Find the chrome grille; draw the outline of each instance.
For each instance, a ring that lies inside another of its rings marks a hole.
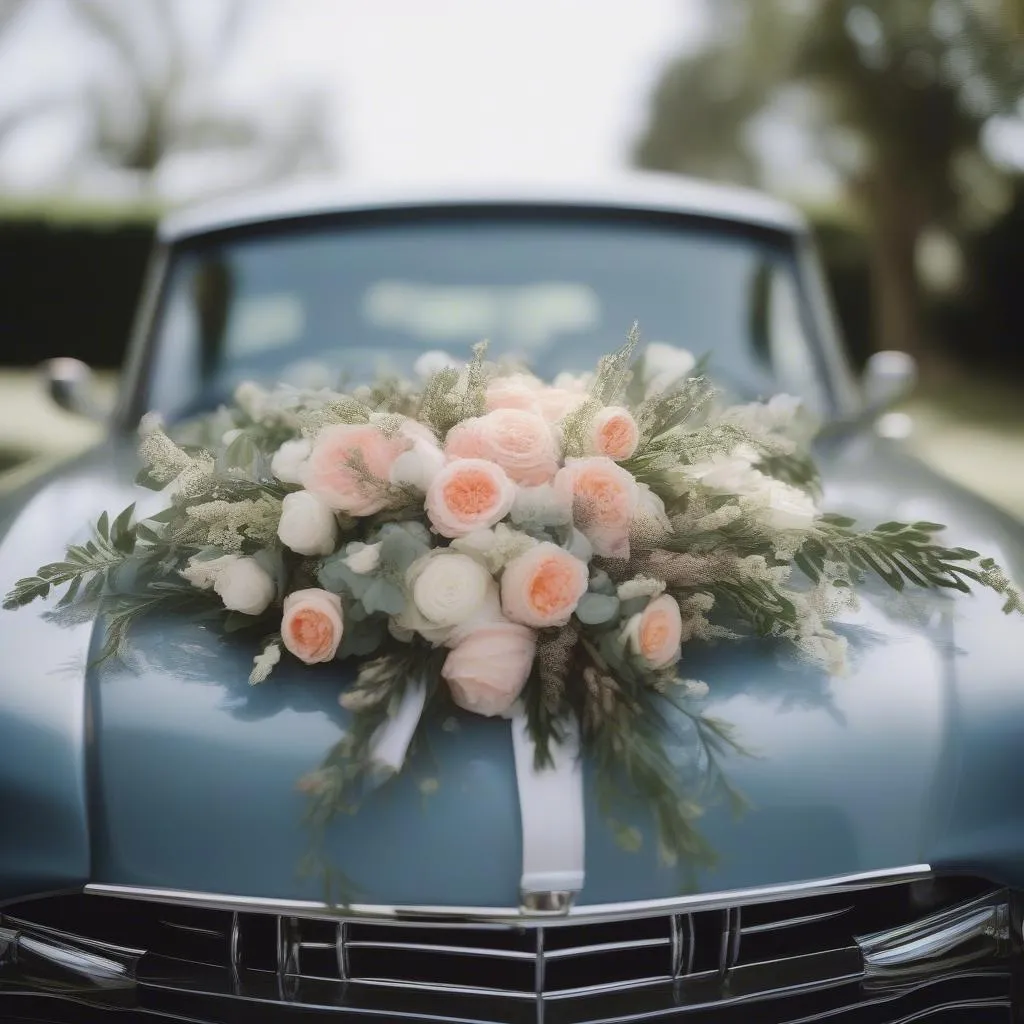
[[[790,1024],[824,1015],[835,1021],[945,1020],[957,1005],[971,1009],[970,1024],[1009,1020],[1009,896],[969,879],[899,885],[698,912],[580,925],[564,918],[516,927],[431,920],[369,922],[197,908],[96,896],[70,896],[33,901],[0,916],[0,994],[5,980],[3,934],[29,936],[34,928],[104,944],[130,962],[130,979],[139,1007],[169,1009],[199,1020],[229,1020],[239,999],[253,1005],[289,1003],[312,1010],[415,1019],[560,1024],[683,1017],[692,1022],[717,1021],[728,1007],[746,1006],[758,1024]],[[872,974],[868,960],[883,947],[888,960],[900,961],[902,927],[926,917],[946,927],[937,914],[972,898],[983,900],[956,919],[949,935],[973,935],[971,946],[958,945],[954,956],[919,969],[910,959],[896,973]],[[866,954],[857,937],[870,935]]]

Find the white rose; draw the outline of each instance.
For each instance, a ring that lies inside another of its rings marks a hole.
[[[767,406],[772,422],[773,428],[781,430],[786,429],[799,414],[803,403],[799,397],[781,393],[775,395],[768,401]]]
[[[252,557],[237,557],[220,571],[214,583],[213,588],[227,609],[251,615],[260,615],[270,605],[275,593],[275,585],[269,574]]]
[[[460,626],[489,612],[495,612],[499,606],[497,584],[486,568],[468,554],[446,552],[423,558],[411,568],[409,573],[413,600],[420,613],[434,624],[444,627]]]
[[[766,528],[776,531],[803,531],[811,527],[817,514],[817,508],[812,498],[800,489],[777,480],[768,479],[761,491],[755,498],[758,508],[758,517]]]
[[[665,534],[670,533],[672,528],[666,510],[664,500],[646,484],[640,484],[638,507],[634,522],[642,523],[645,529],[658,530]]]
[[[753,468],[747,451],[740,450],[746,446],[741,446],[728,455],[719,453],[704,462],[684,467],[683,474],[687,477],[700,483],[709,489],[739,496],[757,494],[763,490],[768,479],[764,474]]]
[[[227,554],[213,559],[201,559],[195,556],[190,558],[185,568],[180,571],[182,576],[198,589],[207,590],[213,588],[220,575],[226,568],[239,560],[241,556],[232,554]]]
[[[272,404],[270,393],[253,381],[245,381],[238,385],[234,393],[235,403],[254,421],[261,421],[269,412]]]
[[[282,511],[277,533],[283,544],[296,553],[311,556],[332,554],[336,542],[338,527],[334,512],[316,496],[304,490],[286,495],[282,503]]]
[[[666,590],[666,582],[641,576],[620,583],[616,590],[620,601],[626,602],[638,597],[644,597],[653,598],[661,595]]]
[[[344,563],[354,572],[363,575],[373,572],[379,564],[382,541],[372,544],[364,545],[360,548],[355,550],[344,559]]]
[[[553,388],[561,390],[583,393],[587,391],[593,379],[593,373],[589,372],[577,375],[564,371],[556,375],[552,383]]]
[[[450,548],[467,554],[486,565],[492,574],[499,573],[507,563],[536,545],[537,541],[526,533],[513,529],[504,523],[499,523],[493,528],[475,531],[452,541]]]
[[[408,486],[425,493],[439,471],[444,467],[446,460],[443,452],[434,440],[403,431],[412,443],[412,447],[398,456],[392,464],[390,472],[390,482],[397,486]]]
[[[696,364],[696,360],[692,353],[685,349],[659,342],[651,342],[646,347],[641,369],[641,379],[645,387],[645,392],[648,397],[661,393],[688,376]]]
[[[510,516],[513,522],[519,524],[527,524],[541,528],[569,524],[572,520],[572,504],[567,494],[556,490],[551,483],[532,486],[517,486]]]
[[[285,483],[296,484],[301,483],[302,470],[311,452],[311,445],[308,440],[303,439],[284,442],[271,459],[271,471],[277,479]]]

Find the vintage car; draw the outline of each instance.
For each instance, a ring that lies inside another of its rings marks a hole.
[[[1024,632],[988,594],[923,605],[870,592],[852,627],[859,638],[852,675],[838,680],[780,662],[768,643],[695,652],[691,671],[710,684],[709,709],[733,723],[752,755],[729,760],[729,779],[750,805],[739,815],[723,802],[708,807],[701,826],[718,863],[685,871],[662,862],[640,797],[630,844],[617,843],[586,779],[586,883],[576,900],[519,901],[520,817],[507,724],[478,717],[438,733],[409,769],[328,830],[327,849],[352,886],[344,904],[326,904],[319,881],[297,871],[309,844],[296,785],[346,726],[335,692],[284,664],[272,685],[248,686],[249,649],[187,619],[148,620],[136,631],[128,663],[94,664],[98,627],[35,605],[0,614],[0,1014],[2,1020],[129,1020],[248,1021],[326,1018],[443,1021],[986,1022],[1024,1020],[1021,888],[1024,881]],[[6,586],[59,554],[101,512],[147,495],[134,487],[136,426],[148,410],[173,423],[222,403],[242,379],[305,383],[413,370],[441,352],[462,358],[481,336],[545,374],[588,368],[638,320],[644,336],[708,354],[710,372],[735,395],[798,394],[825,422],[818,446],[830,506],[870,523],[908,517],[947,522],[960,543],[988,551],[1022,578],[1022,531],[1008,518],[927,470],[876,424],[908,384],[913,367],[897,353],[876,355],[859,387],[848,370],[806,224],[791,207],[760,195],[693,182],[628,177],[602,185],[413,189],[295,188],[173,215],[162,224],[118,403],[104,444],[27,484],[0,507],[0,580]],[[47,368],[52,395],[67,408],[94,415],[85,368],[60,360]]]

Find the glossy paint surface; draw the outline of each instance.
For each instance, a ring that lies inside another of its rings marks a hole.
[[[738,818],[723,804],[709,807],[701,828],[720,856],[715,869],[692,872],[662,865],[642,800],[625,798],[615,815],[640,831],[640,850],[622,849],[595,803],[592,775],[587,776],[587,881],[581,904],[610,903],[773,884],[922,863],[977,872],[1024,885],[1024,761],[1019,754],[1024,712],[1024,629],[988,596],[911,603],[880,593],[870,595],[845,627],[854,649],[851,677],[835,681],[791,663],[772,645],[753,643],[688,652],[685,674],[709,682],[708,710],[733,723],[753,756],[729,761],[728,778],[752,805]],[[87,669],[96,640],[91,622],[69,626],[38,605],[0,616],[0,900],[94,882],[290,899],[319,899],[322,888],[296,871],[310,843],[295,782],[335,742],[347,719],[337,700],[347,666],[306,669],[285,662],[273,683],[253,689],[247,682],[251,650],[181,618],[148,622],[137,632],[132,665]],[[330,858],[349,877],[359,903],[515,906],[521,848],[509,724],[460,714],[434,724],[406,774],[367,796],[359,813],[332,826],[326,843]],[[989,551],[1021,575],[1021,537],[1013,524],[886,445],[864,439],[824,458],[830,471],[828,503],[870,521],[892,517],[946,520],[958,542]],[[0,575],[6,582],[33,570],[100,510],[131,501],[131,453],[107,448],[37,486],[20,513],[7,508],[10,527],[0,548]],[[681,771],[687,771],[693,749],[682,741],[676,747]]]

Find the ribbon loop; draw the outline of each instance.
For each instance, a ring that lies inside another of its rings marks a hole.
[[[523,912],[559,914],[567,912],[584,883],[584,847],[585,833],[582,766],[579,754],[579,730],[575,718],[564,721],[564,741],[551,744],[552,764],[538,770],[535,763],[536,748],[529,731],[525,710],[518,708],[511,719],[513,745],[522,827],[523,864],[520,885],[520,901]]]
[[[422,715],[426,699],[426,686],[422,678],[408,682],[395,713],[378,728],[371,741],[370,762],[380,773],[388,774],[400,772],[404,764],[407,752]]]

